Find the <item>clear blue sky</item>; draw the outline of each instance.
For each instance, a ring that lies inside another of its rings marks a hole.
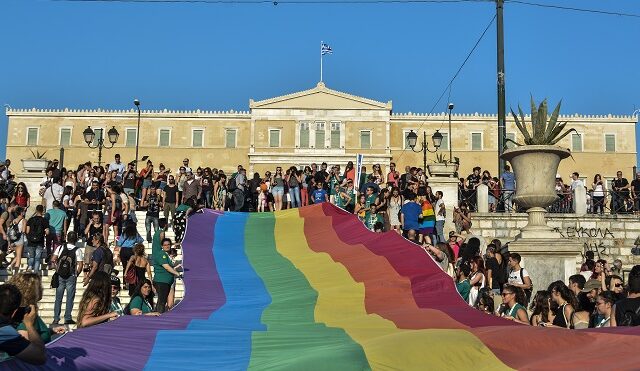
[[[2,52],[0,60],[0,103],[17,108],[131,108],[134,96],[140,98],[144,109],[248,109],[248,98],[262,99],[313,87],[319,79],[319,41],[330,43],[335,53],[325,58],[325,81],[329,87],[379,100],[393,100],[395,112],[428,112],[495,12],[493,3],[325,5],[239,5],[64,2],[41,0],[4,0],[0,1]],[[640,18],[627,18],[507,4],[505,9],[507,106],[528,102],[529,92],[539,98],[548,97],[552,103],[563,98],[563,113],[604,114],[631,114],[640,104],[637,86],[640,81],[639,54]],[[495,27],[491,28],[454,84],[451,94],[457,112],[496,113],[495,62]],[[542,3],[640,14],[640,1],[531,0]],[[6,115],[0,118],[0,157],[4,156],[6,137]],[[445,111],[445,97],[435,112]]]

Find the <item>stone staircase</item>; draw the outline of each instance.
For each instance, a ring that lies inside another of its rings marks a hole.
[[[47,270],[46,264],[41,264],[43,288],[44,288],[43,297],[38,306],[39,314],[46,324],[51,324],[53,320],[53,314],[55,299],[55,289],[50,288],[51,278],[55,271]],[[74,321],[77,320],[78,307],[84,291],[82,284],[83,276],[78,278],[74,303],[73,316]],[[137,229],[139,234],[146,239],[146,230],[144,225],[145,211],[138,211],[136,215],[138,219]],[[175,302],[176,304],[184,297],[184,285],[182,280],[177,280],[175,288]],[[128,290],[123,287],[119,295],[121,301],[124,307],[129,301]],[[0,271],[0,282],[5,282],[9,280],[12,273],[4,269]],[[66,292],[62,302],[60,324],[64,322],[64,314],[66,303]],[[119,271],[118,276],[124,284],[123,274],[124,268],[122,265],[118,265],[114,268]],[[147,256],[150,260],[152,248],[150,243],[145,242]],[[170,227],[166,233],[166,236],[174,241],[174,233]],[[20,271],[26,270],[27,259],[23,257]],[[182,249],[177,249],[178,255],[177,260],[179,264],[182,260]],[[7,260],[13,259],[11,254]],[[112,235],[109,239],[112,240]],[[73,328],[76,326],[69,326]]]

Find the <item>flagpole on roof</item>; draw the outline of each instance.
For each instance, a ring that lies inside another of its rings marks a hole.
[[[320,54],[320,82],[324,81],[323,80],[323,53],[322,49],[323,45],[323,41],[321,41]]]

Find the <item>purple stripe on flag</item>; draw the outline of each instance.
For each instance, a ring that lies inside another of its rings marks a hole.
[[[11,360],[0,364],[0,370],[139,370],[143,369],[155,343],[156,335],[160,330],[181,330],[186,328],[192,319],[206,319],[224,304],[225,296],[215,264],[213,254],[214,227],[219,214],[209,211],[202,214],[197,214],[189,218],[187,233],[183,242],[185,277],[185,297],[173,310],[159,317],[143,316],[124,316],[114,321],[69,333],[47,346],[48,361],[45,366],[34,367],[18,360]]]

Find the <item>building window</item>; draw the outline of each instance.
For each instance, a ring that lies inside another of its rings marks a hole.
[[[448,150],[449,148],[449,135],[450,134],[441,132],[443,138],[442,139],[441,146],[438,148],[441,150]]]
[[[28,128],[27,133],[27,145],[30,146],[34,146],[38,145],[39,128]]]
[[[69,146],[71,143],[71,128],[61,128],[60,131],[59,145],[62,146]]]
[[[203,147],[203,143],[204,131],[203,129],[193,129],[192,132],[192,147]]]
[[[236,143],[237,137],[237,130],[235,129],[226,129],[225,132],[225,147],[228,148],[236,148],[237,142]]]
[[[103,139],[104,129],[102,128],[93,128],[94,134],[95,134],[94,139],[92,143],[92,146],[97,146],[101,138],[102,139]]]
[[[331,148],[340,148],[341,130],[340,132],[341,127],[341,123],[339,122],[332,122],[331,125],[331,131],[330,144]]]
[[[170,146],[170,142],[171,130],[169,129],[160,129],[159,134],[159,144],[157,144],[161,147],[166,147]]]
[[[280,138],[281,130],[279,129],[269,129],[269,147],[280,147],[281,143],[280,142]]]
[[[483,149],[482,142],[482,133],[471,133],[471,150],[481,150]]]
[[[309,148],[310,144],[309,139],[309,123],[305,122],[301,123],[300,122],[299,139],[299,147],[302,148]]]
[[[371,147],[371,131],[369,130],[361,130],[360,133],[360,148],[363,149],[370,149]]]
[[[576,152],[580,152],[583,150],[582,135],[583,134],[577,134],[575,133],[571,135],[572,145],[572,151]]]
[[[515,144],[511,141],[515,141],[516,136],[515,133],[506,133],[505,138],[508,139],[509,139],[509,141],[505,140],[505,144],[504,145],[506,149],[514,148],[515,146]]]
[[[409,134],[411,130],[404,130],[403,133],[403,149],[407,150],[412,148],[410,147],[407,139],[407,135]]]
[[[318,148],[325,148],[325,123],[323,122],[316,122],[315,135],[315,147]]]
[[[615,134],[605,134],[605,151],[608,152],[615,152],[616,150],[616,139]]]
[[[137,136],[137,129],[133,128],[127,128],[125,131],[125,146],[128,147],[134,147],[136,146]]]

